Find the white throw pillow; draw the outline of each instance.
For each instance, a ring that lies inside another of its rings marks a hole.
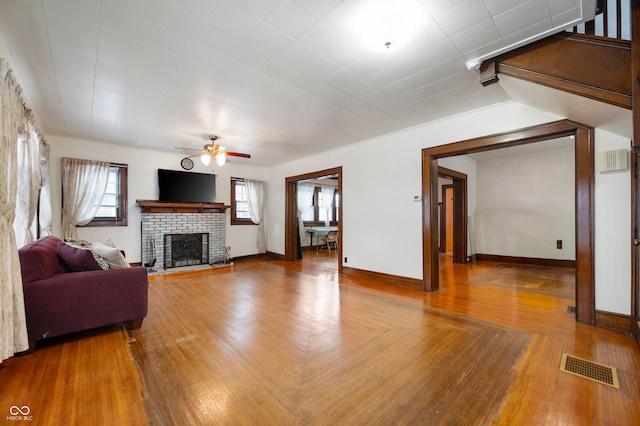
[[[92,245],[92,250],[97,254],[103,258],[108,262],[111,269],[129,268],[130,266],[126,259],[118,249],[95,241]]]

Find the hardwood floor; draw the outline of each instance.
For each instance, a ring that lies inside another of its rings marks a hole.
[[[53,340],[27,356],[12,358],[0,364],[0,409],[7,417],[11,406],[28,407],[34,424],[129,424],[133,425],[232,424],[569,424],[640,425],[640,349],[629,336],[576,323],[566,307],[574,301],[551,294],[549,276],[559,272],[544,267],[543,278],[489,261],[466,266],[443,262],[440,292],[426,293],[337,274],[335,254],[312,254],[299,262],[259,260],[238,263],[228,270],[152,278],[149,293],[149,315],[140,329],[126,332],[117,326]],[[615,389],[558,371],[561,356],[564,352],[618,368],[622,389]]]

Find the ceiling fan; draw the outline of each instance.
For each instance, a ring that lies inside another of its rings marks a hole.
[[[210,165],[211,159],[215,159],[216,163],[220,166],[224,165],[227,161],[227,156],[232,156],[246,158],[251,158],[250,154],[226,151],[225,147],[217,144],[216,141],[220,138],[216,135],[212,135],[208,137],[211,142],[205,145],[200,153],[184,158],[181,163],[182,167],[188,170],[194,167],[191,157],[199,156],[202,163],[206,166]],[[178,148],[181,149],[194,150],[190,148]]]

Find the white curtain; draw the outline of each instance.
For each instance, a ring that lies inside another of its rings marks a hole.
[[[110,163],[97,161],[66,158],[62,158],[62,196],[63,200],[62,213],[62,233],[64,239],[77,239],[76,227],[85,225],[93,219],[101,205],[106,190],[110,168]]]
[[[265,253],[267,248],[266,239],[266,233],[264,215],[265,206],[264,202],[265,196],[265,182],[246,178],[245,183],[247,190],[247,198],[249,215],[253,223],[258,224],[258,232],[256,245],[259,253]]]
[[[326,213],[325,220],[325,225],[328,226],[330,225],[330,216],[333,205],[334,195],[335,191],[335,187],[326,185],[321,185],[321,189],[323,196],[323,207]]]
[[[40,173],[40,141],[37,134],[31,125],[27,125],[27,131],[21,133],[18,139],[18,165],[16,209],[16,216],[13,224],[17,242],[17,246],[21,247],[35,240],[34,231],[38,231],[33,227],[37,212],[39,194],[41,182]]]
[[[313,199],[315,191],[315,185],[307,183],[297,183],[297,206],[299,226],[299,233],[301,237],[305,235],[304,230],[304,217],[313,207]]]
[[[50,149],[49,145],[41,139],[40,142],[40,168],[41,186],[40,193],[39,214],[40,237],[52,235],[52,217],[51,196],[49,172],[49,163]]]
[[[28,349],[28,340],[24,307],[24,301],[21,272],[18,253],[13,226],[16,208],[18,166],[17,147],[19,132],[25,123],[24,106],[21,95],[20,89],[5,61],[0,58],[0,165],[0,233],[0,301],[0,362],[12,356],[16,353]]]

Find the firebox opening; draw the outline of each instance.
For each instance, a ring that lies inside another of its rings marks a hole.
[[[209,233],[193,233],[183,234],[164,234],[164,269],[179,267],[205,264],[209,263]]]

